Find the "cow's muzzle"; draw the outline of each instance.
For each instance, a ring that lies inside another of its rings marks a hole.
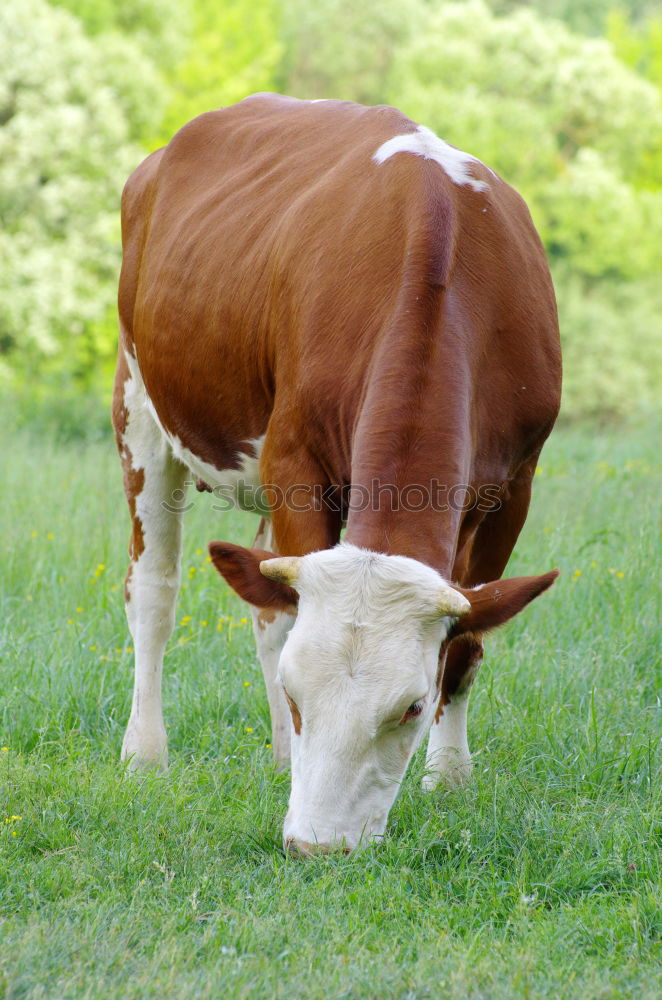
[[[290,856],[300,859],[321,855],[336,854],[343,854],[347,855],[351,852],[351,848],[342,841],[336,843],[328,844],[315,842],[313,843],[292,838],[288,838],[285,842],[285,849]]]

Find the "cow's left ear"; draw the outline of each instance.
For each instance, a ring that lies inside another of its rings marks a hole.
[[[521,611],[525,606],[551,586],[559,575],[559,571],[555,569],[543,575],[497,580],[471,590],[458,587],[453,587],[471,603],[471,610],[458,619],[452,628],[449,638],[466,633],[481,633],[495,628],[505,623]]]
[[[214,541],[209,544],[208,548],[212,563],[227,582],[243,600],[257,607],[286,611],[296,613],[299,596],[296,590],[284,583],[265,577],[260,571],[260,563],[266,560],[276,559],[275,553],[259,549],[249,549],[226,542]]]

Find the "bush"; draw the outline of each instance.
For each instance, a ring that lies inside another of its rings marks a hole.
[[[564,382],[562,416],[567,419],[601,416],[622,417],[637,410],[658,408],[662,394],[662,338],[660,334],[660,317],[662,313],[662,286],[654,279],[625,282],[611,281],[590,282],[567,270],[559,269],[555,275],[564,358]]]

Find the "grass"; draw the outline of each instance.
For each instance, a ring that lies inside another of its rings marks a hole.
[[[249,515],[214,514],[209,496],[196,494],[186,524],[184,583],[166,670],[165,701],[172,766],[167,776],[130,777],[117,761],[131,696],[132,662],[122,603],[128,524],[113,445],[107,440],[55,442],[47,433],[13,429],[5,419],[0,661],[0,997],[125,1000],[129,998],[432,998],[657,998],[662,990],[659,761],[660,636],[659,421],[610,430],[562,429],[545,449],[531,514],[508,574],[563,570],[557,586],[491,640],[470,708],[470,742],[476,754],[475,780],[466,791],[422,794],[420,753],[394,806],[385,843],[350,856],[297,862],[283,856],[279,840],[289,783],[270,763],[268,710],[245,611],[206,561],[206,542],[216,537],[248,542],[255,525]]]

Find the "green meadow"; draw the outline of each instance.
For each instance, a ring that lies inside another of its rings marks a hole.
[[[276,774],[270,757],[268,709],[245,607],[231,594],[206,559],[206,543],[217,537],[249,543],[256,523],[249,515],[216,513],[210,496],[195,494],[185,524],[183,584],[165,672],[165,708],[172,764],[168,775],[130,776],[118,761],[132,691],[132,656],[121,597],[129,527],[114,446],[109,436],[65,440],[37,424],[16,429],[8,417],[2,423],[3,474],[0,671],[0,998],[57,1000],[161,998],[429,998],[507,1000],[532,997],[657,1000],[662,993],[659,767],[661,423],[642,419],[616,428],[558,428],[542,455],[531,513],[506,575],[562,569],[557,586],[491,639],[470,706],[470,742],[475,755],[475,780],[465,791],[422,793],[423,755],[417,755],[393,809],[385,842],[350,855],[297,861],[283,855],[279,834],[288,796],[288,776]]]

